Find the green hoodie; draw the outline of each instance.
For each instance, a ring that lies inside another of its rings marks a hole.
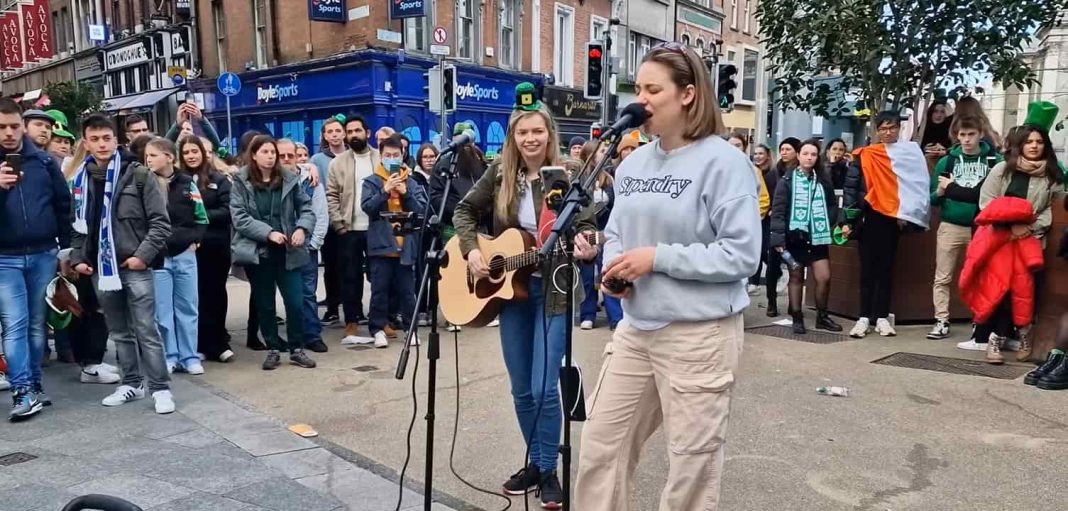
[[[978,192],[991,167],[1002,160],[1001,155],[985,141],[981,141],[979,155],[964,155],[959,144],[949,150],[948,154],[939,160],[932,175],[931,186],[931,204],[941,206],[941,220],[957,225],[970,227],[979,211],[978,202]],[[952,194],[948,189],[946,196],[937,196],[939,177],[952,165],[951,173],[956,185]],[[973,195],[975,200],[960,200]]]

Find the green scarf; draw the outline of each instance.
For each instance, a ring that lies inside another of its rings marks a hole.
[[[832,242],[831,231],[824,188],[816,179],[805,175],[799,167],[794,171],[792,201],[790,213],[789,230],[798,230],[810,233],[811,245],[828,245]]]

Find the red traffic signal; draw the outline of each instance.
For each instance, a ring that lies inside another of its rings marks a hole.
[[[589,57],[591,58],[598,59],[602,57],[602,52],[601,48],[597,47],[591,47],[589,50]]]
[[[602,128],[600,124],[593,124],[590,129],[590,139],[600,139],[602,132]]]

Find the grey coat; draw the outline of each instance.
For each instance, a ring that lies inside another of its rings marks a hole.
[[[111,206],[113,213],[111,219],[116,259],[120,265],[129,257],[136,257],[150,267],[157,266],[162,260],[162,255],[171,232],[171,226],[163,193],[158,182],[147,168],[135,161],[124,165],[120,176],[117,180]],[[70,260],[72,267],[84,262],[91,267],[96,267],[96,261],[87,261],[85,247],[88,235],[72,232]],[[75,215],[72,204],[71,219]]]
[[[249,179],[249,167],[243,167],[235,176],[230,199],[230,207],[235,233],[232,242],[233,263],[240,265],[255,265],[260,263],[261,258],[267,257],[268,247],[268,236],[273,230],[271,226],[261,218],[255,201],[253,186]],[[316,218],[312,208],[312,201],[302,189],[297,175],[288,171],[283,171],[282,194],[282,218],[284,235],[291,237],[298,228],[303,229],[306,238],[310,238],[315,228]],[[296,247],[286,244],[286,270],[295,270],[305,266],[310,260],[306,246]]]

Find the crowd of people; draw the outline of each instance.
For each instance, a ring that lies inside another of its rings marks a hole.
[[[1063,190],[1066,173],[1055,157],[1048,133],[1056,110],[1037,102],[1026,122],[1001,139],[972,99],[933,103],[915,141],[900,141],[901,116],[887,111],[873,118],[874,141],[852,151],[843,140],[785,138],[774,153],[739,133],[726,135],[707,69],[691,49],[669,42],[646,53],[637,75],[638,102],[650,116],[641,129],[624,134],[614,155],[603,142],[575,137],[562,147],[556,122],[528,84],[520,84],[500,156],[491,161],[472,143],[458,150],[452,186],[447,189],[436,144],[416,146],[390,127],[373,127],[359,115],[336,115],[323,122],[316,154],[299,142],[255,131],[243,132],[235,155],[226,154],[212,125],[192,102],[180,105],[175,125],[158,137],[141,117],[127,116],[120,130],[108,116],[87,115],[74,135],[63,112],[27,110],[0,98],[0,314],[14,422],[34,416],[51,403],[42,385],[41,367],[49,362],[49,330],[54,335],[57,360],[78,364],[82,383],[118,385],[101,403],[113,407],[150,396],[161,415],[177,408],[169,384],[172,373],[205,374],[205,361],[228,362],[235,358],[227,328],[227,281],[234,276],[250,284],[247,348],[266,352],[261,369],[278,370],[285,353],[291,366],[316,368],[310,352],[327,353],[323,325],[344,324],[342,344],[386,348],[408,324],[427,325],[429,299],[416,304],[418,275],[430,238],[412,227],[431,205],[443,203],[442,242],[456,238],[472,279],[491,275],[478,236],[518,229],[537,239],[549,219],[539,169],[562,164],[576,179],[601,163],[588,206],[575,220],[577,275],[562,254],[544,262],[528,279],[529,297],[504,304],[497,321],[517,419],[528,453],[526,464],[503,482],[504,493],[519,495],[535,489],[544,507],[559,508],[564,496],[556,474],[562,416],[559,380],[568,320],[592,330],[602,306],[614,335],[589,402],[576,489],[578,509],[624,509],[643,443],[666,422],[672,466],[662,500],[669,509],[699,509],[717,501],[733,382],[743,341],[742,312],[764,284],[767,316],[777,318],[783,291],[795,333],[807,332],[802,303],[807,282],[813,282],[817,330],[843,331],[829,313],[831,244],[858,241],[860,317],[848,334],[896,336],[891,304],[894,263],[901,235],[927,229],[931,205],[939,208],[932,339],[948,338],[952,278],[962,263],[960,293],[975,313],[973,337],[958,347],[985,350],[987,362],[997,364],[1014,335],[1018,360],[1031,356],[1035,303],[1055,192]],[[1068,388],[1068,318],[1054,348],[1026,382],[1044,388]],[[581,283],[575,311],[567,310],[566,282]],[[103,362],[109,339],[114,343],[118,367]],[[584,235],[601,230],[607,241],[601,250]],[[1007,244],[1019,250],[1020,260],[1000,256]],[[280,293],[286,318],[275,310]],[[316,298],[321,279],[326,299]]]

